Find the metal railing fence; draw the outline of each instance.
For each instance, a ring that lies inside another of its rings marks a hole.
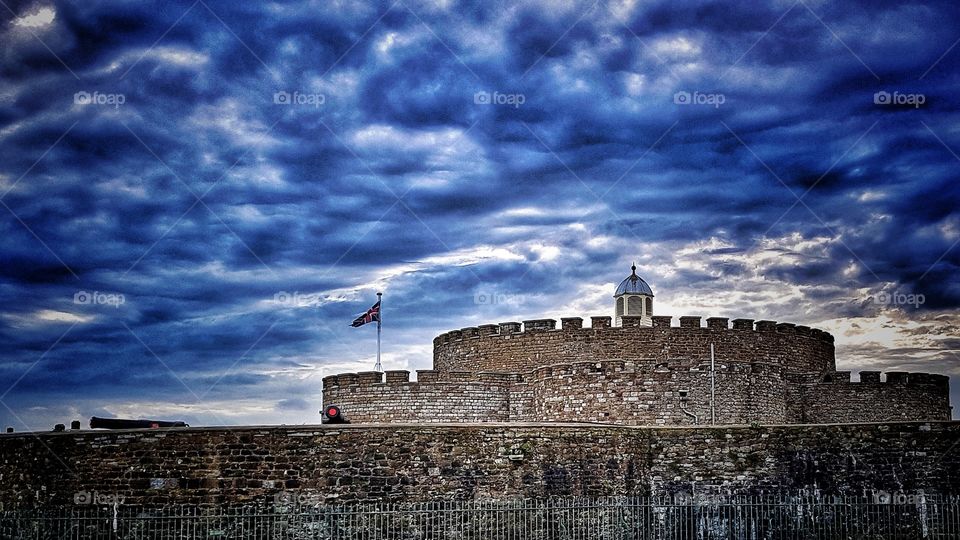
[[[482,501],[478,500],[339,505],[277,504],[237,507],[196,507],[76,506],[0,512],[0,539],[225,539],[422,540],[445,539],[470,540],[649,540],[876,539],[960,539],[960,498],[949,496],[920,496],[901,501],[872,497],[768,496],[644,498],[640,497],[562,498]]]

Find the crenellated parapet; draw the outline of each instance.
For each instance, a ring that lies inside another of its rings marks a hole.
[[[611,317],[605,316],[591,317],[591,326],[585,328],[583,317],[563,317],[559,328],[555,319],[536,319],[519,322],[503,322],[453,330],[440,334],[433,339],[435,345],[498,335],[510,335],[534,332],[553,331],[565,332],[606,330],[623,331],[648,330],[670,328],[772,332],[807,337],[833,344],[834,340],[832,335],[822,330],[796,324],[766,320],[755,321],[751,319],[734,319],[731,328],[730,319],[719,317],[706,317],[706,325],[702,325],[703,316],[679,316],[677,325],[672,324],[673,316],[652,316],[653,327],[640,326],[641,316],[622,316],[623,325],[619,327],[611,327]]]
[[[927,373],[889,372],[884,380],[879,372],[862,371],[859,382],[851,382],[851,372],[790,373],[777,363],[722,361],[712,365],[707,361],[691,364],[678,359],[654,363],[614,359],[601,361],[579,361],[545,365],[523,373],[417,370],[417,380],[411,380],[409,371],[347,373],[324,378],[324,402],[339,404],[355,423],[388,422],[585,421],[632,425],[689,425],[706,423],[712,413],[720,424],[838,423],[854,421],[941,420],[950,418],[948,377]]]
[[[884,374],[879,371],[865,370],[859,372],[859,381],[853,381],[852,371],[834,371],[823,373],[796,374],[790,377],[792,381],[801,384],[815,385],[826,384],[841,384],[866,385],[871,384],[910,385],[926,385],[944,388],[949,387],[949,377],[944,375],[922,372],[888,372]]]
[[[942,420],[951,418],[951,408],[949,400],[949,376],[920,372],[887,372],[885,376],[880,371],[859,371],[859,381],[853,381],[849,371],[833,371],[828,373],[789,375],[788,398],[794,412],[791,420],[798,423],[815,423],[908,420]]]
[[[340,405],[351,422],[363,423],[392,422],[476,422],[509,420],[510,388],[522,380],[521,374],[455,371],[441,372],[430,370],[417,370],[417,380],[411,380],[409,370],[391,370],[384,373],[374,372],[348,373],[328,376],[323,379],[323,403]]]
[[[948,378],[937,374],[862,371],[856,383],[849,372],[836,370],[833,335],[818,329],[779,321],[691,316],[677,317],[621,315],[621,326],[612,327],[610,316],[591,317],[587,327],[581,317],[512,321],[463,328],[439,335],[434,341],[434,370],[418,370],[414,381],[408,371],[345,373],[324,378],[324,402],[339,404],[353,422],[468,422],[511,421],[599,422],[632,425],[704,425],[712,418],[719,424],[780,423],[821,423],[902,420],[940,420],[950,418]]]
[[[464,328],[441,334],[434,339],[434,368],[440,371],[472,371],[525,372],[549,364],[616,359],[653,363],[683,358],[689,363],[697,363],[709,354],[709,345],[714,344],[716,354],[728,361],[778,363],[795,372],[823,372],[835,369],[833,336],[824,331],[805,326],[767,320],[735,319],[717,317],[683,316],[678,318],[656,315],[650,318],[651,326],[645,326],[640,316],[621,316],[622,326],[611,327],[611,317],[590,317],[590,327],[579,317],[563,317],[558,325],[555,319],[537,319]]]
[[[782,424],[785,420],[783,369],[779,366],[754,363],[726,362],[717,364],[712,374],[709,363],[687,364],[682,362],[642,363],[620,360],[606,360],[551,364],[523,373],[507,373],[419,370],[416,381],[411,381],[409,371],[349,373],[324,378],[324,402],[340,405],[352,421],[363,423],[377,422],[592,421],[633,425],[691,425],[695,422],[679,408],[681,394],[687,410],[704,418],[710,413],[711,377],[718,383],[716,412],[721,423],[746,423],[757,421]]]

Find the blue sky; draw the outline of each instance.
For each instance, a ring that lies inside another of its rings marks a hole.
[[[941,372],[953,376],[954,403],[960,403],[960,286],[956,277],[960,256],[958,84],[960,8],[955,2],[507,2],[503,3],[389,2],[10,2],[0,5],[0,337],[0,421],[22,431],[95,415],[183,419],[193,424],[316,423],[323,375],[373,368],[375,329],[347,326],[384,291],[384,368],[429,369],[432,337],[445,330],[507,320],[612,314],[612,291],[634,261],[657,295],[657,313],[771,319],[818,326],[836,334],[839,368]]]

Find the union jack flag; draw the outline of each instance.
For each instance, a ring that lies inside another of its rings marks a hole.
[[[352,327],[359,327],[365,324],[373,322],[380,322],[380,300],[363,314],[357,317],[351,324]]]

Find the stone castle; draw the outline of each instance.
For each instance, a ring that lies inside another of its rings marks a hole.
[[[325,403],[340,405],[351,424],[195,427],[6,433],[0,439],[0,509],[72,508],[105,494],[132,506],[197,508],[255,504],[276,505],[292,496],[325,504],[542,498],[561,496],[655,497],[683,493],[767,494],[796,492],[862,496],[878,492],[928,496],[957,494],[960,483],[960,422],[950,421],[947,377],[922,373],[860,372],[860,382],[851,382],[849,373],[835,371],[834,340],[827,332],[785,323],[717,318],[681,317],[674,327],[670,317],[653,315],[653,291],[634,271],[617,289],[613,317],[594,317],[586,329],[581,318],[538,320],[466,328],[440,335],[434,341],[434,370],[419,371],[415,383],[404,370],[327,376],[323,390]]]
[[[860,371],[859,382],[852,382],[850,372],[836,370],[834,339],[829,333],[805,326],[764,320],[740,319],[708,318],[704,327],[699,316],[680,316],[678,326],[672,326],[672,317],[653,315],[653,290],[636,272],[636,266],[614,293],[614,316],[591,317],[591,327],[584,327],[581,317],[563,318],[559,329],[552,318],[462,328],[436,336],[433,345],[433,370],[417,370],[417,381],[411,381],[409,371],[363,372],[329,376],[323,379],[323,403],[338,405],[352,423],[594,422],[627,425],[807,424],[941,420],[952,418],[947,376],[927,373],[888,372],[884,381],[879,371]]]

